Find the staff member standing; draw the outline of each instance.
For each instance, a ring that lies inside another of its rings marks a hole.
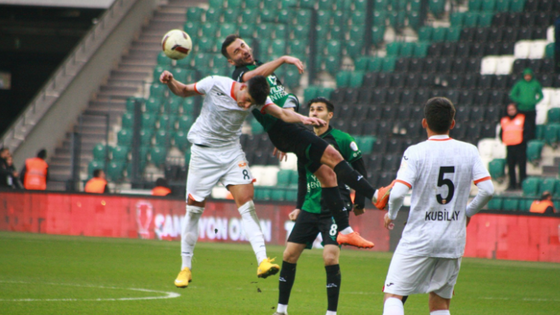
[[[21,177],[23,181],[24,188],[28,190],[46,190],[47,186],[48,176],[48,165],[46,162],[47,152],[44,148],[38,152],[36,157],[27,159],[21,173]]]
[[[93,178],[90,179],[86,184],[84,191],[88,193],[96,193],[100,194],[105,193],[109,193],[109,192],[106,179],[106,175],[104,171],[100,169],[95,169],[93,173]]]
[[[507,147],[507,160],[509,176],[509,186],[507,190],[515,190],[520,188],[523,181],[526,177],[526,166],[527,160],[526,149],[527,151],[526,137],[527,129],[524,128],[525,120],[525,115],[518,112],[517,107],[513,102],[507,106],[507,115],[501,119],[501,137],[502,141]],[[519,181],[518,183],[515,170],[516,164],[519,168]]]

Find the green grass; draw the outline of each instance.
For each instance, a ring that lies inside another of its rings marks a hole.
[[[277,276],[261,279],[256,278],[256,261],[249,245],[198,243],[196,250],[193,274],[194,279],[188,289],[177,289],[172,285],[180,266],[180,242],[59,236],[0,232],[0,313],[7,314],[273,314],[277,300]],[[469,259],[464,259],[451,307],[452,314],[557,314],[560,307],[560,264]],[[344,250],[341,257],[342,281],[339,314],[382,314],[382,288],[391,254]],[[320,249],[303,253],[298,266],[298,272],[289,307],[289,314],[324,314],[326,310],[325,274]],[[427,314],[427,295],[410,296],[405,306],[406,314]],[[269,255],[281,261],[283,247],[269,246]],[[181,294],[178,298],[152,299],[145,298],[167,296],[166,292]]]

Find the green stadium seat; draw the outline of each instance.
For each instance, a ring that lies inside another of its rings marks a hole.
[[[350,15],[349,19],[352,25],[364,25],[366,20],[366,16],[365,11],[352,11],[351,15]],[[374,18],[375,20],[375,16],[374,14]]]
[[[373,26],[384,27],[386,24],[387,15],[387,11],[374,11],[373,18]]]
[[[539,191],[539,187],[541,183],[542,179],[535,177],[528,177],[523,181],[522,186],[523,194],[524,196],[535,197],[538,195]]]
[[[372,27],[372,44],[377,45],[383,42],[384,41],[385,27],[383,26],[376,26]]]
[[[348,83],[350,88],[358,88],[362,86],[363,82],[364,72],[362,71],[353,71],[355,72],[351,72],[350,78]]]
[[[288,189],[286,192],[286,201],[295,202],[297,201],[297,195],[298,193],[296,189]]]
[[[256,199],[263,200],[268,201],[266,200],[271,200],[271,195],[272,191],[273,190],[268,187],[256,187],[255,190]]]
[[[483,11],[493,13],[496,8],[496,0],[486,0],[482,1],[482,6],[481,11]]]
[[[557,107],[549,109],[548,114],[548,122],[551,123],[560,123],[560,108],[555,108]]]
[[[332,11],[320,10],[318,10],[317,13],[317,25],[321,25],[326,27],[331,25],[332,13]]]
[[[199,23],[195,22],[187,21],[183,26],[184,31],[188,33],[191,37],[198,37],[199,34],[198,34],[200,27]]]
[[[292,184],[292,179],[293,171],[291,170],[281,169],[277,174],[277,186],[280,187],[287,187]],[[296,180],[297,182],[297,178],[296,177]],[[297,176],[297,172],[296,175]]]
[[[510,12],[522,12],[524,9],[525,4],[525,0],[510,0]]]
[[[120,181],[123,179],[124,175],[125,164],[124,162],[116,161],[110,161],[107,167],[107,179],[110,181]]]
[[[400,42],[390,42],[392,43],[388,43],[386,47],[387,55],[390,56],[399,56],[401,51],[402,43]]]
[[[355,139],[363,155],[364,154],[370,154],[373,152],[374,144],[376,140],[376,137],[372,136],[360,136],[359,138],[359,142],[358,143],[358,138],[356,139]]]
[[[258,135],[264,133],[264,129],[262,125],[255,119],[252,119],[250,123],[253,136],[254,135]]]
[[[544,135],[544,139],[546,144],[552,146],[552,147],[556,147],[557,143],[559,142],[560,124],[556,123],[550,123],[546,125],[545,124]]]
[[[412,57],[414,56],[414,52],[416,48],[417,44],[417,42],[403,42],[401,47],[400,56],[403,57]]]
[[[173,95],[172,95],[165,101],[164,106],[164,112],[169,115],[175,115],[180,113],[182,104],[183,103],[183,99],[184,98]]]
[[[136,104],[137,104],[138,102],[142,109],[142,105],[144,104],[144,99],[140,97],[128,97],[126,101],[126,111],[131,112],[131,113],[134,112]]]
[[[150,149],[149,153],[150,157],[150,161],[154,164],[159,167],[163,165],[165,162],[167,153],[164,147],[161,147],[155,146],[151,148]]]
[[[319,87],[315,86],[308,86],[304,91],[304,101],[307,102],[312,99],[318,96]]]
[[[181,82],[187,82],[187,71],[184,69],[178,67],[174,67],[169,71],[173,74],[174,78],[175,79]]]
[[[133,133],[131,129],[123,128],[117,134],[117,143],[122,146],[131,146],[132,144]]]
[[[285,24],[276,24],[274,28],[274,38],[276,39],[285,40],[285,41],[289,38],[289,34],[288,29]],[[289,43],[289,41],[286,42]]]
[[[468,5],[468,7],[469,11],[473,12],[474,11],[478,11],[482,10],[482,4],[483,0],[469,0]]]
[[[156,125],[157,123],[158,130],[168,130],[175,129],[175,124],[178,118],[174,115],[170,115],[164,114],[158,117],[157,120]]]
[[[318,92],[317,96],[326,97],[324,98],[330,99],[331,94],[334,90],[334,88],[320,88]]]
[[[115,161],[126,162],[128,159],[128,155],[130,150],[129,146],[118,145],[116,146],[111,148],[112,160]]]
[[[538,193],[539,197],[541,195],[546,191],[550,192],[551,194],[555,192],[557,190],[557,186],[560,185],[560,180],[553,178],[547,177],[549,178],[544,178],[540,184]]]
[[[210,7],[206,12],[206,23],[219,23],[220,20],[224,10],[221,8],[214,7]]]
[[[365,31],[364,27],[361,25],[353,25],[350,29],[349,34],[350,40],[355,40],[355,41],[359,40],[363,40]]]
[[[134,114],[130,112],[126,112],[122,114],[121,126],[124,128],[132,128],[134,124]]]
[[[324,11],[331,11],[334,9],[334,5],[336,1],[330,0],[318,0],[318,9]]]
[[[269,7],[261,11],[260,16],[261,23],[275,23],[276,21],[277,16],[278,12]]]
[[[442,42],[446,40],[447,32],[448,28],[441,27],[433,28],[432,39],[435,42]]]
[[[362,55],[363,41],[361,40],[357,41],[353,40],[349,40],[344,47],[347,55],[354,59]]]
[[[478,25],[479,13],[477,12],[467,12],[465,15],[463,27],[475,27]]]
[[[497,0],[496,3],[495,11],[500,12],[508,12],[510,8],[510,0]]]
[[[306,49],[307,45],[306,42],[301,40],[295,39],[296,40],[291,40],[289,41],[289,45],[290,53],[293,55],[299,55],[299,56],[307,54],[306,53]]]
[[[223,13],[224,24],[225,23],[231,23],[236,24],[238,23],[239,11],[239,6],[233,7],[229,7],[228,5],[228,7]]]
[[[164,129],[160,129],[155,132],[154,140],[155,138],[155,146],[161,147],[164,148],[168,148],[170,145],[171,140],[168,132]]]
[[[257,38],[264,39],[271,39],[274,31],[274,24],[264,23],[259,23],[256,28]]]
[[[497,211],[502,210],[503,206],[503,198],[499,196],[495,196],[488,202],[487,206],[488,210]]]
[[[431,43],[423,41],[419,41],[415,43],[414,56],[414,57],[418,58],[422,58],[427,56],[427,54],[430,44]]]
[[[457,27],[461,27],[463,24],[463,23],[465,16],[465,12],[454,12],[450,14],[450,20],[451,26]]]
[[[286,41],[283,39],[276,39],[272,41],[272,43],[271,48],[274,53],[283,54],[281,55],[286,54]]]
[[[407,12],[405,11],[393,11],[388,14],[389,19],[389,23],[393,28],[398,29],[403,28],[405,25],[406,20],[407,16]]]
[[[311,18],[311,12],[310,10],[302,9],[301,10],[297,10],[295,16],[295,23],[296,25],[309,26]]]
[[[222,23],[220,26],[219,30],[220,34],[221,37],[225,37],[231,34],[234,34],[238,32],[237,24],[233,23]],[[219,46],[221,47],[221,42]]]
[[[389,56],[383,58],[382,72],[393,72],[395,67],[396,59],[397,58]]]
[[[186,19],[187,21],[196,22],[201,22],[203,21],[206,10],[200,7],[189,7],[187,10],[186,15]]]
[[[418,39],[421,41],[431,41],[432,39],[432,34],[434,29],[433,27],[425,26],[423,27],[421,27],[418,32]]]
[[[410,11],[415,12],[419,12],[421,9],[421,1],[423,0],[411,0],[409,1],[410,5]]]
[[[253,25],[245,24],[241,24],[238,28],[239,32],[238,32],[241,37],[246,39],[253,38],[254,36],[255,26]],[[218,42],[221,46],[221,41],[219,41]]]
[[[418,30],[422,23],[421,17],[417,11],[409,11],[407,16],[408,20],[408,26],[415,30]]]
[[[256,24],[259,13],[259,11],[257,7],[248,7],[241,11],[241,20],[243,24]],[[222,36],[224,35],[223,33]]]
[[[146,112],[144,113],[143,113],[141,118],[142,128],[145,129],[155,129],[155,125],[157,120],[157,114],[154,114]]]
[[[536,138],[540,140],[542,140],[544,139],[544,135],[545,125],[536,125]]]
[[[165,93],[166,93],[168,89],[167,86],[162,84],[158,82],[154,82],[156,83],[152,83],[150,87],[150,97],[159,98],[165,97]]]
[[[157,57],[157,63],[159,66],[170,67],[172,64],[172,59],[171,59],[164,54],[166,53],[160,52]]]
[[[182,109],[181,111],[183,115],[189,116],[193,116],[194,114],[195,109],[194,98],[185,98],[182,104]]]
[[[369,66],[370,59],[371,58],[366,56],[362,56],[358,58],[357,58],[354,64],[356,70],[367,70]]]
[[[447,29],[446,40],[446,41],[455,42],[459,41],[460,37],[461,28],[457,27],[451,27]]]
[[[292,89],[298,87],[300,84],[301,75],[299,73],[297,69],[291,69],[290,67],[290,69],[286,71],[283,82],[285,85]]]
[[[548,58],[554,58],[554,55],[555,43],[551,43],[547,44],[545,52],[545,57]]]
[[[159,78],[161,74],[161,73],[167,69],[161,66],[156,66],[154,69],[152,78],[154,82],[159,82]]]
[[[94,159],[88,163],[88,178],[92,178],[94,170],[99,169],[100,169],[104,170],[105,166],[104,160],[98,160]]]
[[[446,1],[444,0],[429,0],[428,7],[430,12],[431,12],[436,16],[440,16],[445,10],[445,5]]]
[[[161,110],[161,103],[163,99],[162,97],[151,97],[146,100],[145,105],[145,112],[154,114],[158,114]]]
[[[195,43],[199,43],[197,42],[202,38],[212,38],[216,37],[218,30],[218,23],[203,23],[200,28],[201,33],[201,37],[196,40]]]
[[[140,144],[143,146],[148,146],[152,145],[152,140],[154,132],[154,129],[141,129],[140,132]]]
[[[172,137],[174,146],[183,152],[185,152],[190,149],[190,144],[188,141],[187,136],[187,132],[185,131],[180,130],[172,134]]]
[[[333,56],[329,56],[325,58],[325,67],[328,72],[332,75],[336,75],[336,73],[338,73],[340,62],[340,58],[337,58]]]
[[[478,23],[478,27],[490,27],[492,23],[492,21],[494,14],[490,12],[483,12],[479,14]]]
[[[278,188],[273,188],[271,194],[271,200],[276,201],[284,201],[286,196],[286,192],[284,189]]]
[[[310,29],[308,25],[306,26],[298,25],[294,28],[293,29],[293,34],[294,38],[307,38],[309,37]]]
[[[518,211],[519,209],[519,200],[521,199],[515,198],[504,198],[502,207],[504,211]]]
[[[489,164],[489,172],[492,178],[496,180],[504,179],[505,175],[506,159],[493,159]]]
[[[280,23],[285,24],[289,24],[290,22],[291,17],[288,10],[286,9],[281,9],[277,14],[277,22]]]
[[[188,131],[191,127],[195,120],[194,119],[192,116],[188,116],[182,115],[184,116],[180,116],[178,120],[178,129],[182,131]]]
[[[348,87],[349,85],[351,74],[351,72],[349,71],[341,71],[336,75],[336,79],[337,87],[339,88]]]
[[[536,162],[541,160],[542,150],[544,146],[544,141],[538,140],[530,140],[527,145],[527,160],[532,163],[536,163]]]
[[[104,161],[106,160],[106,155],[108,150],[107,146],[101,143],[99,143],[95,145],[93,149],[93,157],[95,160]]]
[[[244,2],[244,6],[247,10],[249,8],[251,9],[256,10],[260,9],[262,2],[261,0],[245,0]]]
[[[383,66],[384,58],[378,57],[373,57],[370,61],[368,65],[368,72],[379,72],[382,70]]]

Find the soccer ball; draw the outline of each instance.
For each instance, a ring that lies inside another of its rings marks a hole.
[[[162,49],[165,54],[170,58],[176,60],[182,59],[186,57],[190,52],[192,48],[192,42],[190,37],[187,33],[179,29],[175,29],[168,32],[163,36],[162,43]]]

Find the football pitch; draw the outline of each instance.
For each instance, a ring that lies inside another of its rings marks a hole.
[[[172,283],[180,268],[180,242],[60,236],[6,232],[0,232],[0,314],[227,314],[274,314],[277,298],[278,275],[263,279],[256,278],[256,261],[249,244],[220,244],[198,243],[193,266],[193,281],[188,289],[176,289]],[[546,263],[502,261],[464,258],[451,307],[451,314],[560,314],[560,264]],[[391,254],[370,252],[365,250],[343,250],[341,257],[342,282],[338,314],[382,314],[382,288]],[[298,264],[297,275],[288,310],[290,315],[307,314],[325,314],[326,306],[325,273],[320,249],[305,251]],[[417,295],[409,298],[405,305],[406,314],[429,314],[427,307],[427,295]],[[268,246],[269,255],[281,264],[283,247]]]

